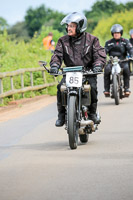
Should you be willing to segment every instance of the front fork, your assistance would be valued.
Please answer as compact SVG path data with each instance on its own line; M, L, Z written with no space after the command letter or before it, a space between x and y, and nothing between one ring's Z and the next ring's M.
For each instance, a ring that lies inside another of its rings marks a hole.
M78 106L77 105L78 109L77 112L78 116L77 114L78 118L77 116L77 122L80 122L81 120L81 88L80 88L76 91L70 91L70 88L68 88L67 97L67 104L66 108L67 118L67 125L68 123L68 104L70 95L72 95L77 96Z
M78 98L79 96L78 101L78 121L81 121L81 88L79 88L78 93Z
M120 91L122 89L121 76L122 75L118 74L115 76L117 77L118 85L118 90ZM112 86L112 95L113 93L113 75L111 80Z

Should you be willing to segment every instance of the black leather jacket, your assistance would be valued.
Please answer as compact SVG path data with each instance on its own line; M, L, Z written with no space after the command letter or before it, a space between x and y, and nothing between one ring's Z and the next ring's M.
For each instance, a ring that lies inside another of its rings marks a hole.
M133 38L130 38L129 40L133 47Z
M110 40L105 43L105 48L106 54L110 55L108 56L114 56L112 57L116 56L120 59L125 59L127 55L127 54L132 57L133 57L133 47L129 41L129 40L122 38L118 39L120 40L115 40L114 38Z
M84 66L91 69L97 64L101 64L103 67L106 61L106 55L105 50L104 48L100 46L98 38L86 32L83 33L83 34L78 37L71 37L67 35L64 36L59 39L57 44L53 55L50 62L50 66L56 66L56 65L60 67L61 66L63 61L66 66L74 66L79 65Z

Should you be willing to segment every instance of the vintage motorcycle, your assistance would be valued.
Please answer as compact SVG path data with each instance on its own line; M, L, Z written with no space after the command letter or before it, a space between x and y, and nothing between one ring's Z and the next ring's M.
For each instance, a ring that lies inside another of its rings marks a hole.
M78 138L80 138L81 143L87 143L89 138L89 134L96 131L98 126L98 124L94 124L94 122L93 121L89 119L89 110L88 108L91 103L91 87L88 80L86 77L92 76L95 74L91 71L85 71L83 67L81 66L76 66L74 67L67 67L61 68L62 72L58 72L58 74L53 74L56 76L61 75L65 76L65 83L61 86L62 102L62 103L65 108L65 129L67 130L69 141L69 145L71 149L76 149L78 144ZM42 61L39 61L39 64L42 66L49 72L48 68L45 67L46 63ZM97 112L97 116L99 120L99 124L101 122L101 118L100 117L99 112ZM95 73L96 75L101 73Z
M120 101L120 99L124 99L122 98L127 97L130 95L125 95L124 92L123 74L123 71L121 67L120 68L120 63L129 61L132 59L128 58L124 60L121 60L117 58L119 57L114 57L110 56L110 58L108 62L110 62L112 66L111 75L111 99L112 97L115 101L115 104L118 105L119 105ZM110 95L105 95L106 97L110 97Z

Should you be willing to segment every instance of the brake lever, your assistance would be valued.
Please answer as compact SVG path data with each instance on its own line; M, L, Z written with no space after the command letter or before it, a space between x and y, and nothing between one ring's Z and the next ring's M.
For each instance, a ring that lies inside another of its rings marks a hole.
M50 72L50 71L44 64L43 66L46 70L49 74Z

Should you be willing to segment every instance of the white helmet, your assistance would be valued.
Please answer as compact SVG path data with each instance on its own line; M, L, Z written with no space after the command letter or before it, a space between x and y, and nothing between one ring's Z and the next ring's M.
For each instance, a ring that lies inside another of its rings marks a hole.
M133 30L132 28L129 32L130 36L131 35L133 34Z
M75 12L68 14L66 17L65 16L61 22L61 25L66 24L72 23L72 22L77 24L77 26L76 30L77 34L82 33L87 29L87 21L86 17L82 14L77 12Z

